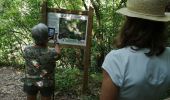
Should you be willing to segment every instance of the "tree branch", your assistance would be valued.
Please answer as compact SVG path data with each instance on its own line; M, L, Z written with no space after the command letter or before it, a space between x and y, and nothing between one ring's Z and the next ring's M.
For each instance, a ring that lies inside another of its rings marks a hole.
M84 6L86 10L88 10L87 6L85 2L85 0L82 0Z
M100 26L101 24L101 18L100 13L100 9L98 8L100 8L99 4L100 5L98 1L98 4L93 0L90 0L94 8L97 20L97 26Z

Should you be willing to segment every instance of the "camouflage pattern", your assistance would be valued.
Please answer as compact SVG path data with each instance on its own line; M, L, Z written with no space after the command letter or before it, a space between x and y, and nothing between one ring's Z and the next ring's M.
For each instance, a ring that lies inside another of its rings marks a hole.
M26 68L25 73L24 84L29 85L36 85L41 87L44 86L48 86L53 85L54 75L55 71L54 73L55 65L56 67L55 61L59 59L59 54L58 56L54 48L42 48L33 46L29 46L24 49L24 54L23 56L25 60L25 64Z

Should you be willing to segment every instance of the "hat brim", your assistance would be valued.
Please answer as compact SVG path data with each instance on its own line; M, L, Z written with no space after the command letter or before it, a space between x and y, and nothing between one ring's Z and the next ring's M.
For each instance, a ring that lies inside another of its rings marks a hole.
M165 13L165 16L154 16L147 14L140 13L133 11L132 11L127 8L122 8L116 11L116 12L126 16L140 18L150 20L157 21L166 22L170 21L170 13Z

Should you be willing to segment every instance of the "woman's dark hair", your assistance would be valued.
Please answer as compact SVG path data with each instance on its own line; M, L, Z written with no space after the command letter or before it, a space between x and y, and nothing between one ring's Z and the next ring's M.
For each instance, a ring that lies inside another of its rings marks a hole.
M128 46L134 46L138 48L133 50L139 50L143 48L147 48L150 49L150 52L146 53L147 56L151 56L155 55L157 56L163 53L164 52L167 40L167 37L165 33L166 25L166 23L165 22L161 22L148 20L137 18L131 17L127 17L123 27L122 28L119 35L118 36L116 43L116 45L118 48L122 48Z

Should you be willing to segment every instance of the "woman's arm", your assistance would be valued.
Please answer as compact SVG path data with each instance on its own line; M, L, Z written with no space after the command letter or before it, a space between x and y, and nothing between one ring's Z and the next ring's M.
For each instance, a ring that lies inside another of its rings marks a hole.
M114 84L109 75L104 69L103 72L103 79L101 91L100 100L118 100L119 88Z

